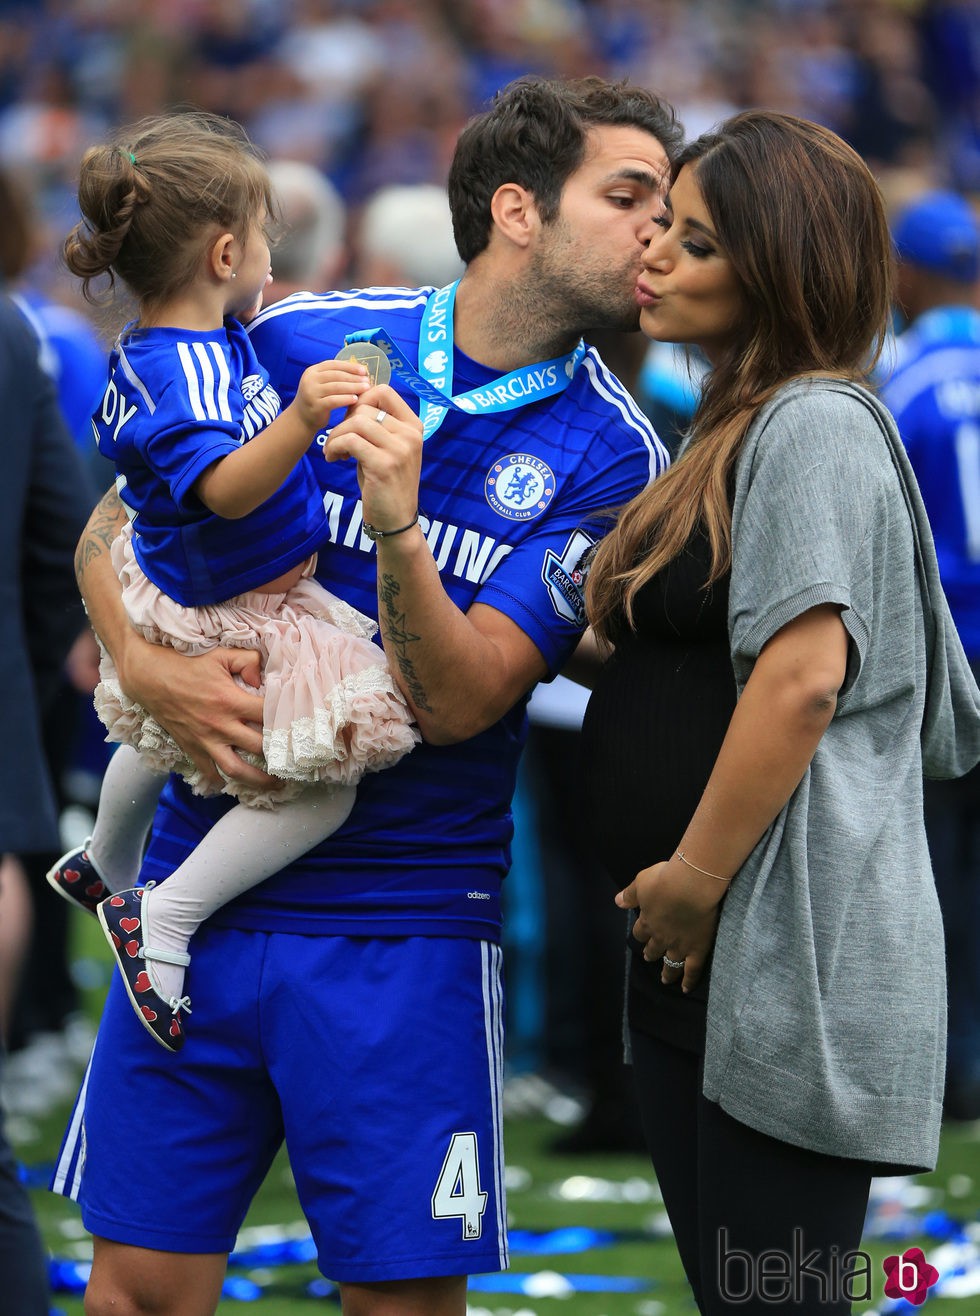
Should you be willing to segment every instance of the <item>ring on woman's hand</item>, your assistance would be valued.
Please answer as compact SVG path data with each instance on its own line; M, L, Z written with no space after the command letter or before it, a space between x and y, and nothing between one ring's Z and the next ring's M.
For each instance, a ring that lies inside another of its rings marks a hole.
M388 414L387 411L382 409L377 412L375 419L378 424L383 424Z
M670 958L665 954L662 958L665 967L675 970L684 968L685 964L685 960L676 961Z

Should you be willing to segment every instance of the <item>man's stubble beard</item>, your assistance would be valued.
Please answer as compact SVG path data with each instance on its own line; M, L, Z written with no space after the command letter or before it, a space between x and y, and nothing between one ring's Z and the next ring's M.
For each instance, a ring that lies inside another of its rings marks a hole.
M616 271L600 263L600 258L572 244L568 225L559 218L550 227L550 240L535 253L525 283L525 312L530 316L548 315L554 331L563 331L575 338L588 335L590 330L635 331L639 329L639 307L635 300L635 283L641 271L639 259L623 261Z

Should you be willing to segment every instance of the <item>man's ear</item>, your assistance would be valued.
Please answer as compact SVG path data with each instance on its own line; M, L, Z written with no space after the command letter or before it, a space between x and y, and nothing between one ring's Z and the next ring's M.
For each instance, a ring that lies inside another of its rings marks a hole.
M520 247L527 247L540 227L540 220L533 194L517 183L507 183L500 186L492 197L490 208L494 225L507 240Z
M230 280L234 273L235 258L238 244L233 234L229 233L223 233L213 241L208 251L207 264L214 277L220 281Z

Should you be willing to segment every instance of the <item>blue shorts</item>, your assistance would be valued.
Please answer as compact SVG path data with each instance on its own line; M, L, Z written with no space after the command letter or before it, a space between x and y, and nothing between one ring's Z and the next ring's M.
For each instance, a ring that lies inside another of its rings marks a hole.
M501 1103L503 1030L499 948L483 941L448 938L367 939L205 928L193 939L188 985L193 1004L183 1051L168 1055L140 1025L115 972L99 1034L55 1170L51 1189L77 1200L88 1232L119 1243L177 1253L221 1253L231 1251L248 1208L284 1138L302 1209L312 1229L322 1273L336 1282L360 1283L497 1271L507 1266Z

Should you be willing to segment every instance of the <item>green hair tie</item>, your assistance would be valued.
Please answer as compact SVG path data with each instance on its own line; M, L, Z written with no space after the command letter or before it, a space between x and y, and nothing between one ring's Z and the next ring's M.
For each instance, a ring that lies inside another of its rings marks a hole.
M129 158L132 163L135 167L137 163L135 155L131 152L129 152Z

